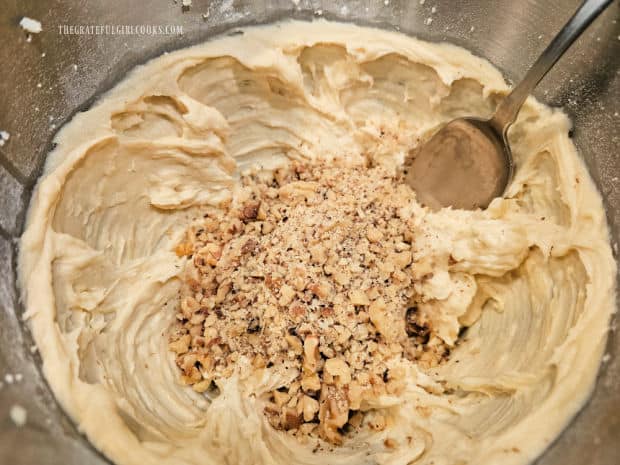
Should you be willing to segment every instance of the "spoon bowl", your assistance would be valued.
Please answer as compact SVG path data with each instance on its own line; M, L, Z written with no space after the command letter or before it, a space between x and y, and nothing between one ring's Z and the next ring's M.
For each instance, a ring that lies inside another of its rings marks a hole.
M504 133L497 130L490 120L475 118L459 118L448 123L431 137L419 150L413 152L410 161L406 167L405 181L417 192L419 202L435 210L448 205L460 209L486 208L494 198L502 195L512 177L513 165L510 149Z

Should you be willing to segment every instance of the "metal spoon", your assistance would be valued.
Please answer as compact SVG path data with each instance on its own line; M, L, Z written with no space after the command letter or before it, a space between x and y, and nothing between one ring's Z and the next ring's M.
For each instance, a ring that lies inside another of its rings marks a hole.
M507 137L507 131L516 118L523 103L539 82L568 48L597 16L610 4L612 0L586 0L579 8L534 64L520 83L499 103L493 116L487 120L473 117L459 118L448 123L412 154L411 160L407 164L406 182L415 190L419 201L434 210L448 206L460 209L486 208L493 199L503 194L513 175L514 165Z

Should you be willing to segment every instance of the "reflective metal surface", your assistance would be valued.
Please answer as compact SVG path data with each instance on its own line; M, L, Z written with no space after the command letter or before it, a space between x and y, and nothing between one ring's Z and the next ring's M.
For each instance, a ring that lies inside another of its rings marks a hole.
M69 465L106 464L105 459L95 452L58 407L40 374L38 353L31 353L32 339L20 321L21 310L14 285L16 240L23 227L24 210L55 130L76 112L88 108L103 91L111 88L131 67L163 52L190 45L240 25L269 22L288 17L309 20L318 16L397 30L430 40L453 42L489 59L511 78L520 78L578 4L580 0L425 0L354 1L228 0L212 2L196 0L188 11L172 0L72 0L1 0L0 8L0 128L12 136L0 149L0 381L0 465ZM620 107L620 4L616 1L590 28L539 86L536 95L550 105L561 106L574 118L574 139L603 195L616 245L620 220ZM604 362L593 398L559 439L539 461L540 465L617 465L620 461L620 339L612 330L608 346L609 361ZM64 25L166 25L183 26L183 35L74 35L62 33ZM23 15L42 21L44 30L29 41L17 24ZM28 422L18 429L9 418L9 411L15 403L27 408ZM7 384L4 375L20 373L22 380Z
M410 157L405 161L406 181L416 192L416 198L422 204L434 210L449 206L461 209L469 209L486 208L493 199L502 195L512 176L513 161L509 145L504 131L500 132L495 129L490 120L472 117L456 118L444 126L422 145L411 152Z

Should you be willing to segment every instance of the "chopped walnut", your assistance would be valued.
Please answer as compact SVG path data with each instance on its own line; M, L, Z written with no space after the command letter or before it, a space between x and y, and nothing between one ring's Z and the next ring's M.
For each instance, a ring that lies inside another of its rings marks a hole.
M178 355L184 354L188 352L191 341L191 334L185 334L179 338L169 343L169 349Z
M288 334L286 336L285 334L285 339L289 345L291 349L295 354L299 355L303 353L303 347L300 339L294 335Z
M242 220L247 222L254 220L258 217L260 204L259 202L249 202L242 207L240 216Z
M251 175L242 177L238 198L223 206L205 208L203 216L190 226L174 253L187 259L187 265L174 328L170 331L169 348L175 355L183 383L200 393L209 390L217 380L245 370L265 370L286 375L292 380L262 397L266 419L276 429L285 430L305 441L310 436L338 445L364 427L381 432L389 422L387 412L370 407L382 396L403 394L406 384L402 363L415 363L424 369L438 365L449 352L416 306L424 299L416 293L416 283L428 278L434 265L423 260L413 261L415 234L411 222L400 212L411 211L416 195L397 178L379 167L341 167L337 163L331 166L294 164L273 174L273 178ZM398 445L389 437L384 444L390 449Z
M370 226L367 231L366 236L369 241L373 243L378 242L383 238L383 234L380 229L377 228L373 226Z
M307 395L304 395L301 401L297 406L301 406L301 413L303 413L303 417L305 422L311 422L319 411L319 402L315 399Z
M332 386L325 385L322 389L321 394L320 401L319 418L320 422L319 429L319 433L325 440L337 444L342 444L342 437L338 429L344 426L348 420L349 410L348 401L343 391Z
M319 391L321 387L321 380L318 374L315 373L303 375L301 382L301 386L304 392L310 392Z
M303 364L304 372L309 373L313 373L317 370L317 366L319 357L319 353L318 349L319 343L319 338L316 336L309 336L305 339L304 346L304 351Z
M350 300L353 305L357 305L366 306L370 304L370 301L367 296L365 292L356 289L349 292L349 296Z
M340 358L333 358L326 360L324 367L324 376L328 377L327 382L334 383L338 385L348 385L351 381L351 372L350 368L344 360Z
M278 302L281 307L285 307L292 302L293 299L296 295L296 291L290 286L285 284L281 287L280 292L281 296Z

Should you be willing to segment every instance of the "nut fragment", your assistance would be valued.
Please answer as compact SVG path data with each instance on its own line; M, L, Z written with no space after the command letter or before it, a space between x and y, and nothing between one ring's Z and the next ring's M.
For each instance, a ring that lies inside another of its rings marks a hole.
M373 243L378 242L383 238L383 233L377 228L373 226L372 226L368 228L367 233L367 239L371 242Z
M349 402L349 406L351 410L358 410L361 408L361 404L363 400L363 396L366 389L357 381L353 381L348 385L347 397Z
M349 292L349 298L350 300L353 305L357 305L366 306L370 304L370 299L369 301L368 297L365 292L358 289L354 289Z
M292 408L285 408L283 415L283 426L285 430L288 430L297 428L301 425L302 421L302 414L297 412L297 410Z
M260 202L249 202L244 205L241 211L241 215L240 216L242 220L246 222L254 220L257 218L259 212Z
M179 355L187 353L191 339L191 335L187 334L178 339L169 343L169 349Z
M325 263L327 259L327 252L324 246L320 244L316 244L309 249L311 256L312 263L319 264L319 265Z
M370 320L380 333L384 335L384 336L389 333L389 321L386 314L387 306L383 298L380 298L371 303L368 309L368 312Z
M280 298L278 302L280 306L285 306L292 302L292 301L296 294L295 290L290 286L286 284L281 287L280 292L281 297Z
M232 283L229 282L225 282L220 285L217 291L215 298L215 303L218 304L224 301L225 298L232 288Z
M332 376L337 384L341 385L345 385L351 382L351 372L350 368L345 361L340 358L327 359L324 366L324 370Z
M314 283L307 287L312 292L318 297L322 299L325 299L331 295L331 290L329 285L325 282L320 282L322 283Z
M207 391L211 385L212 381L209 379L204 379L206 380L199 381L199 382L192 385L192 388L195 392L202 393Z
M306 392L310 392L319 391L321 387L321 381L318 374L314 373L312 374L306 375L302 378L301 385L302 389Z
M286 334L285 336L285 340L286 340L290 348L297 354L302 354L303 350L303 347L301 342L299 338L295 336L290 334Z
M314 373L317 368L317 364L319 356L318 345L319 347L319 337L312 335L307 337L304 342L304 352L303 367L305 372L310 373Z
M325 440L337 444L342 444L342 437L338 429L345 425L348 420L349 405L346 397L342 391L332 386L324 386L321 392L321 399L319 413L320 424L319 429L319 433Z
M193 252L193 245L189 242L185 242L176 246L175 251L176 255L180 257L184 256L188 256L192 254Z
M258 242L254 239L248 239L244 244L241 249L241 253L243 254L252 253L255 251L258 246Z
M410 264L412 259L411 252L407 251L401 252L395 252L390 255L388 259L394 263L398 269L403 269Z
M312 421L315 417L319 410L319 402L316 400L306 395L304 395L301 402L297 405L301 407L301 412L303 415L304 421L308 422Z
M289 394L285 392L281 392L277 390L273 392L274 400L275 404L279 407L281 407L287 403L290 399L290 395Z

